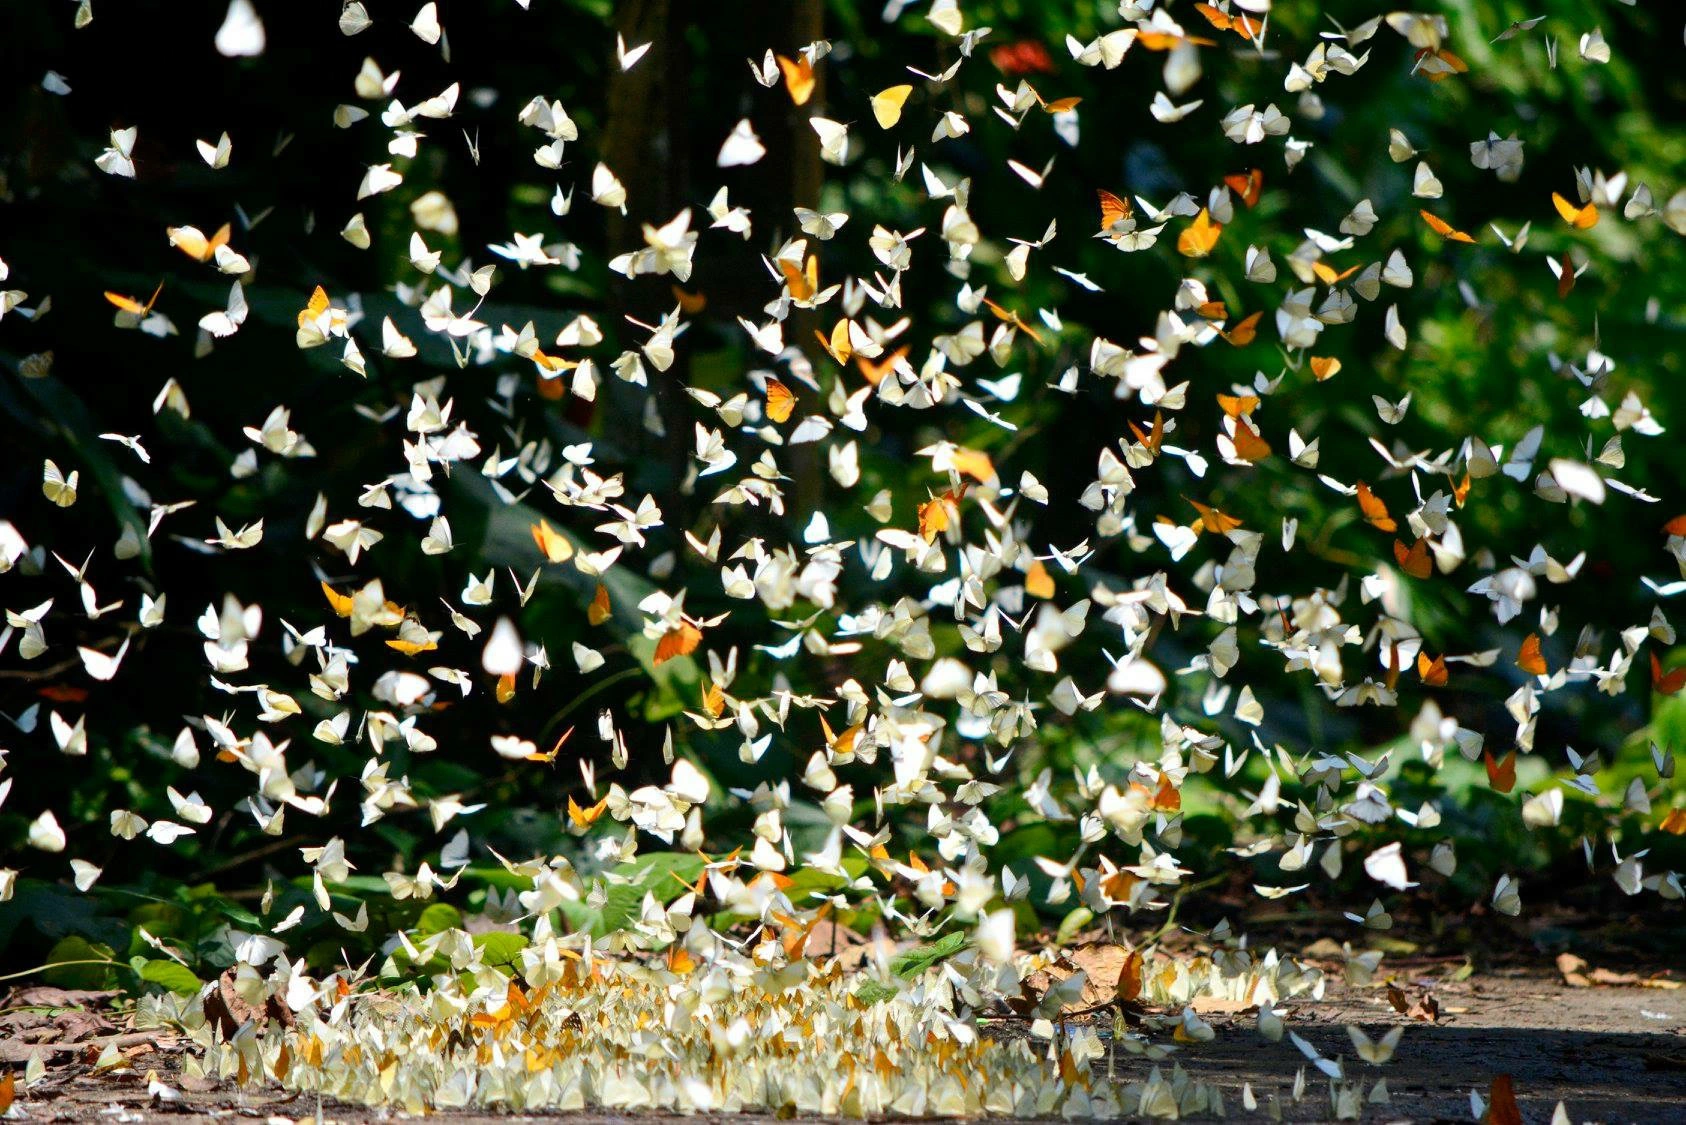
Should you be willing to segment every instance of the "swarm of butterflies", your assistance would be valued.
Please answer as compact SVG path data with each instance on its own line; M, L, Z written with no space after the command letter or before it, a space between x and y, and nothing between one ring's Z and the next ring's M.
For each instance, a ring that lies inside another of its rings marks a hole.
M1331 336L1376 332L1394 350L1422 349L1395 300L1427 267L1417 250L1365 241L1380 217L1367 198L1330 223L1240 250L1236 287L1262 308L1242 316L1215 294L1225 232L1308 156L1295 119L1318 119L1362 67L1404 68L1429 96L1470 72L1444 15L1396 11L1296 43L1273 36L1270 0L1120 0L1111 31L1063 44L1070 67L1159 69L1151 117L1233 151L1237 172L1154 204L1120 184L1098 189L1078 232L1122 254L1163 254L1182 273L1141 338L1083 337L1049 384L1074 405L1099 394L1119 424L1080 494L1058 495L1000 450L932 439L905 470L930 482L917 505L862 490L862 444L897 411L950 435L981 419L1012 434L1022 374L1074 336L1055 308L1023 308L1014 286L1043 269L1079 290L1101 287L1057 262L1064 215L1035 240L980 228L968 203L993 185L944 176L945 143L1046 118L1063 144L1079 143L1082 100L997 81L987 110L945 93L989 64L990 34L955 0L889 1L881 19L926 24L956 61L881 90L817 89L836 42L772 46L747 62L755 98L805 113L820 161L845 168L877 153L890 177L923 185L930 224L903 230L842 209L754 215L723 186L613 249L609 271L671 283L672 309L607 326L582 313L544 329L480 319L504 269L578 271L582 250L552 234L512 232L479 267L431 248L459 228L454 203L437 189L416 194L402 242L386 246L367 201L402 189L423 148L476 161L449 134L461 90L413 91L369 56L325 127L379 132L390 160L346 173L345 242L407 263L403 316L372 323L358 294L300 290L290 339L247 317L253 267L230 226L161 230L188 268L225 277L227 302L189 311L168 289L105 293L115 331L194 338L200 356L240 332L335 356L349 381L423 365L413 333L445 342L460 371L415 370L407 401L365 417L402 438L385 477L358 494L320 495L297 531L344 561L320 586L317 620L278 620L229 593L101 595L168 521L229 569L273 531L126 487L121 538L79 562L55 551L53 524L0 518L0 573L51 581L52 597L7 609L0 655L27 668L62 659L91 693L31 705L9 734L76 759L100 738L99 692L121 691L130 647L177 614L192 618L222 711L187 719L169 751L175 778L154 807L107 809L111 836L168 849L226 813L281 837L351 800L366 827L391 816L426 821L444 840L436 861L379 873L396 900L447 898L468 864L486 858L466 796L417 794L390 751L531 763L581 841L575 855L493 857L518 882L493 919L531 935L513 985L460 930L387 942L411 964L449 963L429 993L361 1005L357 971L310 978L287 933L308 920L362 932L370 916L335 894L365 853L326 832L290 856L312 899L232 937L241 987L309 1015L290 1032L220 1044L190 1006L159 1012L200 1029L210 1069L419 1110L475 1102L850 1113L1185 1113L1213 1109L1211 1087L1156 1069L1167 1048L1126 1036L1156 1067L1126 1089L1092 1077L1108 1049L1055 1023L1072 985L1034 994L1016 906L1038 883L1038 905L1149 929L1185 884L1182 788L1197 777L1234 792L1238 858L1277 857L1281 877L1253 889L1278 900L1339 877L1359 835L1366 906L1352 912L1347 974L1367 979L1379 960L1362 935L1392 925L1385 900L1458 869L1437 803L1396 801L1390 788L1403 763L1474 763L1501 794L1526 828L1552 830L1571 801L1601 809L1611 834L1583 840L1590 869L1630 897L1680 899L1681 876L1613 843L1618 825L1686 835L1669 747L1652 746L1649 774L1603 792L1603 756L1537 741L1539 717L1559 692L1680 691L1686 674L1661 662L1676 636L1661 603L1641 622L1594 622L1562 646L1552 590L1581 579L1583 559L1465 549L1465 505L1520 503L1550 522L1564 506L1624 505L1679 575L1647 583L1659 600L1686 590L1686 520L1656 516L1660 499L1619 478L1628 448L1665 430L1599 347L1561 363L1586 435L1530 433L1507 449L1466 433L1439 451L1381 444L1369 480L1320 474L1320 453L1342 433L1300 434L1281 403L1341 375ZM637 423L659 431L655 396L706 308L699 244L761 240L765 305L737 321L747 367L735 391L685 385L691 493L712 494L713 527L681 531L588 440L558 448L509 422L517 413L631 388L648 404ZM604 652L576 640L561 654L521 621L536 569L571 571L593 594L579 612L590 626L632 615L651 670L681 660L703 669L697 698L650 739L610 707L558 734L495 732L480 746L441 745L428 728L440 704L587 689L612 668ZM1139 508L1136 488L1171 462L1194 480L1286 459L1373 533L1376 553L1335 586L1261 589L1260 559L1297 550L1298 520L1271 526L1192 495L1176 511ZM472 576L462 590L396 588L381 567L406 537L432 557L458 550L443 481L478 474L490 505L531 510L529 574ZM624 214L642 185L621 181L561 102L539 95L504 113L562 230L584 207ZM1264 740L1265 703L1238 671L1268 661L1332 709L1415 708L1404 742L1378 757ZM1540 217L1578 235L1625 223L1643 240L1686 236L1686 195L1570 167ZM960 952L910 984L872 954L871 993L808 945L818 923L869 903L890 937L966 936ZM1465 154L1420 151L1396 128L1373 140L1410 192L1435 255L1494 240L1521 254L1530 231L1481 230L1444 199L1436 169ZM1255 952L1226 928L1198 986L1256 1004L1261 1032L1283 1035L1277 1004L1320 989L1316 969ZM1040 730L1095 711L1151 715L1158 745L1059 774L1031 767ZM677 895L645 888L628 927L604 934L560 924L572 908L602 909L627 882L612 870L656 850L702 858ZM296 403L243 426L235 474L308 470L313 403ZM1409 617L1412 585L1433 583L1508 640L1482 652L1433 652ZM1018 786L1034 820L1075 828L1076 850L998 865L986 801ZM58 809L29 809L28 851L0 870L0 901L24 869L94 888L102 868L68 851ZM1439 710L1433 695L1463 670L1513 674L1504 729L1470 729ZM724 790L685 747L697 731L734 738L752 768L775 746L796 752L800 772ZM1282 64L1275 98L1196 117L1206 70L1246 56ZM1598 28L1552 28L1539 18L1490 29L1494 49L1548 35L1553 66L1598 68L1611 54ZM1221 389L1201 377L1203 350L1261 344L1274 333L1282 370ZM234 0L205 48L230 59L262 56L265 30L252 0ZM974 1020L1006 999L1036 1020L1045 1050L981 1042ZM964 324L928 331L903 308L904 276L943 283ZM1 331L48 309L0 243ZM1381 1098L1299 1039L1343 1117ZM1527 137L1472 139L1467 159L1504 182L1520 173ZM824 507L798 511L789 487L799 446L823 449ZM721 178L768 156L753 114L719 140ZM121 623L123 640L67 652L53 625L67 613ZM213 808L192 785L195 770L246 770L251 792L236 808ZM1118 999L1186 1004L1196 985L1141 972L1116 982ZM96 172L132 180L142 122L112 129ZM46 460L40 490L59 509L86 502L79 465ZM1093 522L1092 536L1065 546L1038 537L1038 512L1056 508ZM448 53L449 33L432 1L391 30ZM332 778L312 762L312 744L367 748L359 775ZM139 470L151 462L145 418L105 435ZM872 275L837 277L825 265L834 244L863 245ZM865 509L878 530L860 539L834 538L826 510ZM1501 873L1482 909L1520 915L1527 888ZM1179 419L1216 409L1210 446L1179 445ZM714 640L726 620L765 628L753 655ZM261 683L250 671L259 650L283 652L295 678ZM209 169L240 160L240 136L198 142ZM152 411L189 416L187 389L163 378ZM1013 162L996 173L1037 191L1058 170ZM1597 258L1547 258L1561 295ZM1187 1044L1212 1033L1187 1006L1164 1031ZM742 841L711 834L710 815L747 809ZM336 17L348 38L379 25L359 0ZM641 66L650 44L604 43L622 73ZM1397 1045L1353 1031L1354 1049L1379 1065ZM0 805L30 801L28 780L0 772ZM1156 647L1170 633L1195 654L1173 667ZM1409 396L1374 403L1386 426L1407 416ZM1127 552L1130 564L1097 578L1087 561ZM733 531L745 510L787 537ZM71 81L49 71L43 89L74 98Z

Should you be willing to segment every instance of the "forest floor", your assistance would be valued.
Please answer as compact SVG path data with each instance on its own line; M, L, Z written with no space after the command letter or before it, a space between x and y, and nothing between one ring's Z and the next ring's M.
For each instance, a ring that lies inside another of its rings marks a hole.
M1254 950L1270 945L1324 967L1331 984L1323 1000L1288 1002L1287 1026L1328 1057L1345 1056L1348 1080L1386 1078L1390 1101L1364 1107L1363 1120L1378 1122L1471 1121L1471 1090L1485 1097L1495 1076L1510 1075L1523 1122L1545 1125L1562 1102L1570 1122L1686 1123L1686 935L1678 925L1662 930L1583 905L1478 949L1464 948L1453 934L1417 946L1397 938L1374 981L1357 985L1341 979L1339 946L1314 934L1328 932L1328 922L1303 918L1254 936ZM131 1123L183 1116L262 1120L271 1125L401 1119L405 1115L291 1095L274 1085L247 1088L184 1077L180 1067L187 1044L165 1032L133 1030L119 996L34 986L15 989L0 1001L0 1074L15 1069L18 1089L6 1120ZM1274 1044L1258 1036L1254 1014L1222 1001L1196 1001L1195 1009L1217 1032L1211 1042L1181 1045L1173 1058L1194 1078L1221 1087L1230 1119L1265 1120L1273 1106L1289 1121L1331 1120L1328 1084L1308 1067L1302 1099L1292 1099L1295 1076L1306 1060L1286 1038ZM1377 1070L1355 1060L1346 1026L1362 1026L1374 1040L1399 1023L1408 1025L1392 1061ZM1117 972L1105 962L1118 948L1097 943L1072 955L1096 980ZM538 1118L454 1111L431 1115L447 1125L486 1125ZM656 1119L662 1115L569 1113L569 1125ZM1115 1057L1118 1081L1142 1080L1149 1064L1122 1051ZM47 1052L47 1077L24 1090L21 1068L33 1052ZM97 1071L94 1062L113 1041L126 1059L123 1066ZM1023 1035L1023 1022L985 1021L986 1035ZM147 1091L150 1072L176 1096L162 1101ZM1260 1109L1243 1109L1243 1090L1249 1085ZM772 1116L739 1115L731 1120L773 1122ZM1496 925L1476 929L1493 936Z
M1366 1107L1366 1121L1470 1121L1470 1090L1485 1094L1494 1075L1510 1074L1525 1121L1546 1123L1561 1100L1572 1122L1686 1122L1686 990L1627 982L1572 988L1555 966L1500 969L1446 981L1444 961L1394 964L1395 976L1417 996L1432 995L1440 1010L1434 1023L1398 1013L1382 989L1338 987L1322 1002L1294 1004L1289 1026L1328 1056L1351 1055L1345 1025L1362 1025L1375 1037L1391 1023L1410 1023L1394 1060L1377 1072L1388 1079L1391 1103ZM133 1122L186 1115L259 1119L276 1124L315 1119L315 1101L270 1088L247 1089L181 1078L182 1045L167 1036L123 1031L120 1016L50 989L17 991L0 1016L0 1056L15 1064L30 1050L51 1050L48 1078L31 1091L20 1090L9 1117L56 1122ZM1203 1015L1218 1031L1212 1042L1183 1049L1178 1058L1191 1075L1222 1087L1231 1117L1263 1119L1242 1109L1243 1085L1250 1085L1262 1108L1275 1094L1287 1120L1322 1121L1330 1114L1324 1083L1308 1081L1303 1101L1290 1101L1294 1074L1304 1060L1289 1042L1270 1044L1255 1034L1252 1016L1210 1009ZM28 1045L20 1011L36 1015L57 1008L45 1024L80 1042ZM327 1103L321 1109L322 1121L362 1121L387 1116L364 1108ZM97 1075L91 1061L114 1036L129 1063ZM457 1125L519 1119L450 1111L436 1118ZM181 1093L178 1101L160 1102L148 1094L147 1073ZM1146 1063L1120 1055L1119 1079L1140 1078ZM569 1113L579 1125L628 1117Z

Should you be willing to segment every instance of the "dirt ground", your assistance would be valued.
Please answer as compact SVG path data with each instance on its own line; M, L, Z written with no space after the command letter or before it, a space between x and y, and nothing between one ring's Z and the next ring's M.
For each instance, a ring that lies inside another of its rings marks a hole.
M1627 985L1570 987L1553 966L1498 970L1459 981L1444 981L1445 962L1425 962L1416 973L1408 962L1394 967L1413 996L1433 995L1441 1015L1433 1024L1398 1013L1380 989L1341 989L1321 1003L1294 1004L1289 1026L1329 1056L1344 1054L1354 1070L1345 1024L1360 1024L1376 1035L1397 1022L1411 1024L1392 1063L1366 1076L1385 1075L1393 1098L1389 1105L1367 1107L1366 1121L1470 1121L1469 1091L1485 1091L1494 1075L1511 1074L1525 1121L1546 1123L1561 1100L1573 1122L1686 1122L1686 990ZM99 1014L96 1000L85 1014L60 1013L31 1031L14 1018L1 1030L0 1055L15 1065L30 1049L51 1051L49 1079L31 1091L19 1090L12 1114L21 1119L66 1122L133 1122L185 1115L300 1121L315 1118L316 1104L272 1089L241 1092L228 1086L184 1089L179 1102L160 1103L148 1096L145 1075L153 1069L166 1084L180 1089L178 1044L122 1030L120 1020ZM1273 1045L1256 1036L1251 1015L1212 1011L1205 1016L1218 1031L1213 1042L1183 1049L1177 1057L1192 1075L1224 1087L1230 1117L1264 1119L1242 1111L1242 1085L1250 1083L1262 1106L1276 1093L1287 1120L1315 1121L1329 1118L1326 1086L1314 1081L1298 1105L1288 1099L1295 1071L1304 1060L1287 1040ZM132 1065L96 1076L90 1061L114 1037ZM377 1111L328 1103L321 1110L323 1121L378 1120ZM454 1125L507 1122L514 1118L455 1113L440 1116ZM1119 1078L1139 1077L1146 1065L1120 1055ZM27 1044L24 1040L50 1039L58 1029L81 1044ZM576 1125L625 1118L574 1113ZM5 1014L16 1017L20 995L16 992Z

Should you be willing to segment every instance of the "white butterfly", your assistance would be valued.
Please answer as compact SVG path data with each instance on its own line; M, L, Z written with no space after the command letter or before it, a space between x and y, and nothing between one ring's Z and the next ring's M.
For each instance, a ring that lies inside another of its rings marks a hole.
M133 150L138 134L138 127L110 130L110 145L95 159L96 167L109 174L133 179L137 173L133 158Z
M810 118L809 123L820 139L822 161L836 165L842 165L846 159L848 144L848 128L846 124L822 117Z
M719 151L716 164L721 168L754 165L765 155L766 150L748 119L744 118L737 123Z
M438 44L443 33L438 17L436 0L429 0L419 10L411 23L410 28L415 35L430 45Z
M1385 1064L1392 1058L1405 1030L1405 1025L1397 1025L1380 1038L1373 1041L1357 1026L1348 1025L1346 1029L1352 1042L1355 1051L1362 1060L1371 1065L1378 1066Z
M217 32L214 41L217 51L225 57L256 57L264 52L266 41L263 25L250 0L231 0L223 23Z
M241 283L237 281L231 285L227 306L224 310L215 310L204 315L198 323L200 328L214 337L225 338L235 333L245 321L249 311Z
M231 140L227 133L223 132L216 144L203 140L196 140L197 150L207 165L213 169L219 170L227 167L231 154Z
M520 637L512 621L506 617L499 617L482 652L482 667L487 673L498 676L512 675L520 670L523 660L523 651Z
M644 56L651 49L653 42L648 42L632 49L628 50L623 37L617 33L616 48L616 55L619 66L622 72L630 71Z

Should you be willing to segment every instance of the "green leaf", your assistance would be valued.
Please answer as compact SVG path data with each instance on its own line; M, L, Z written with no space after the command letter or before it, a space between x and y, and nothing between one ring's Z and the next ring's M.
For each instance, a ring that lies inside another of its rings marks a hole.
M519 962L519 953L529 945L529 939L523 935L499 931L475 935L472 940L481 953L483 963L489 967L513 969Z
M204 984L188 967L168 959L156 959L148 960L136 958L142 962L138 974L143 981L161 986L167 991L181 995L195 995Z
M1056 942L1061 945L1068 945L1077 934L1092 923L1095 917L1091 908L1079 906L1068 913L1061 921L1056 936Z
M897 994L897 989L875 980L867 980L853 994L855 999L866 1004L873 1004L894 998Z
M967 940L963 931L953 931L934 942L908 950L896 956L891 962L891 970L898 977L905 979L914 979L937 963L957 953L966 946Z
M422 911L415 924L416 931L423 937L430 936L452 929L462 928L463 916L457 908L445 903L432 903Z
M116 963L112 946L93 942L79 935L69 935L55 944L46 958L47 967L42 974L43 980L58 987L76 989L102 989L114 987ZM94 961L104 961L110 964L88 964Z
M588 930L595 938L629 928L639 917L645 893L649 893L665 905L684 892L687 886L695 883L703 871L704 861L697 855L675 852L647 853L612 869L611 874L615 880L606 887L606 899L601 909L594 909L582 903L564 903L562 909L570 924L578 930Z

